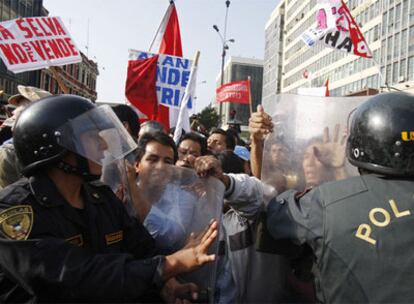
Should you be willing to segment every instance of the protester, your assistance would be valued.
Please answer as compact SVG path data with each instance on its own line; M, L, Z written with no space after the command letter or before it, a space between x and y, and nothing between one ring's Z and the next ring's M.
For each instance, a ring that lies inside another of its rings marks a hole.
M180 205L176 202L172 201L164 202L166 201L158 202L169 186L168 166L174 165L178 157L176 145L170 136L160 132L155 133L146 133L140 139L138 145L138 153L136 163L136 172L138 179L138 185L131 185L133 191L134 204L137 210L140 219L149 232L163 249L170 249L176 246L175 242L168 242L165 240L179 240L186 229L182 228L181 233L177 231L174 219L163 217L159 209L169 204L171 208L180 207L185 204ZM186 219L191 220L191 211ZM190 204L186 204L186 207L191 208Z
M8 100L9 105L13 106L12 116L6 119L1 126L0 131L0 140L2 144L8 139L12 138L12 129L14 125L16 120L19 115L29 103L40 99L46 97L51 96L52 94L39 88L27 86L19 85L17 87L18 93L10 97Z
M137 220L128 216L123 206L109 188L96 181L101 173L104 154L109 152L114 159L118 159L134 148L131 140L124 128L118 128L120 122L109 108L97 107L86 99L71 95L63 95L43 99L30 105L20 116L14 129L14 142L17 155L23 166L22 173L27 176L0 192L1 223L2 237L0 241L1 296L3 302L62 302L126 302L156 300L164 282L168 281L164 288L174 288L167 293L174 295L176 289L191 294L196 291L196 286L190 284L180 285L172 278L179 273L190 271L214 259L207 252L215 237L217 224L213 222L205 234L192 238L185 249L164 257L156 255L157 251L153 239ZM122 144L114 149L113 142L104 139L107 130L118 133Z
M190 132L192 133L187 133L182 136L178 144L178 161L176 162L176 166L189 168L194 168L194 163L196 158L207 154L207 144L206 139L194 132Z
M200 157L196 160L195 167L198 174L204 177L213 176L222 181L226 188L223 210L222 227L220 234L220 251L219 256L215 303L279 303L285 301L285 280L288 263L283 257L271 254L255 251L256 230L258 226L261 213L264 208L264 198L272 195L271 189L267 188L257 179L244 174L233 174L243 172L243 166L239 158L230 151L224 151L218 154L218 160L213 156ZM222 168L223 163L227 169ZM229 165L229 161L234 163Z
M234 151L235 154L243 161L244 173L251 175L250 155L250 153L248 149L244 146L242 146L236 145Z
M165 130L163 125L157 121L147 121L143 123L142 123L140 127L139 136L140 138L143 134L147 133L154 132L161 132L166 133L166 130Z
M220 163L220 165L223 171L227 173L233 173L246 174L245 168L242 159L237 156L234 152L229 150L226 150L215 154Z
M136 141L137 141L140 130L139 117L135 110L130 106L128 105L120 104L111 107L128 132L134 139Z
M234 150L236 143L235 138L229 133L221 129L213 129L208 138L207 141L208 148L211 153L216 153L221 152L225 150Z
M21 166L16 155L13 143L11 138L10 138L0 146L0 190L18 180L21 176ZM11 117L7 119L3 126L2 131L9 127L12 132L17 119L21 113L30 103L51 95L49 92L33 87L27 87L20 85L18 87L19 94L10 97L8 101L11 106L16 107Z
M330 303L393 303L414 301L414 292L410 283L414 261L409 249L414 243L414 237L411 230L413 224L412 209L414 165L414 146L407 138L407 134L414 129L414 96L401 93L388 93L372 97L358 108L353 117L346 149L347 158L360 172L360 176L321 185L306 193L290 191L281 194L269 204L267 221L269 232L275 240L289 239L298 244L308 244L312 249L314 256L314 265L319 301Z

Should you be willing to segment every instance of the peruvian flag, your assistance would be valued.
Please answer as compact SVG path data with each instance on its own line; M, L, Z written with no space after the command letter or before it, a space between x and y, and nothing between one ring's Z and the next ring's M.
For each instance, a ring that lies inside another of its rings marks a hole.
M147 118L140 121L155 120L163 124L166 130L168 130L176 125L179 113L179 109L170 108L159 104L156 93L156 74L158 55L147 59L137 60L129 60L126 84L126 96L129 102L137 108L141 112L147 116ZM182 57L182 51L180 29L175 5L172 0L162 20L150 49L158 48L158 53Z

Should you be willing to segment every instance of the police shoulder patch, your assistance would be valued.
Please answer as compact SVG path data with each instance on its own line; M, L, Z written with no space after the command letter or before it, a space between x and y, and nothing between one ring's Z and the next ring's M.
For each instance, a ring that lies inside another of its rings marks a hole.
M19 205L7 209L0 212L0 231L3 236L9 239L16 240L25 240L28 238L32 228L33 222L33 208L29 205Z
M123 231L121 230L116 232L108 234L105 235L106 244L109 245L113 245L111 244L117 243L123 240Z

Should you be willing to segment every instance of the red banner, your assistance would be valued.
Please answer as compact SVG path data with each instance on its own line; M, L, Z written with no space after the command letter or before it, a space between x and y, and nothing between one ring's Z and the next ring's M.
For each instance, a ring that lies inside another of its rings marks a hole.
M250 104L250 85L248 80L243 80L245 81L240 81L228 83L216 89L216 102L234 102L244 104Z

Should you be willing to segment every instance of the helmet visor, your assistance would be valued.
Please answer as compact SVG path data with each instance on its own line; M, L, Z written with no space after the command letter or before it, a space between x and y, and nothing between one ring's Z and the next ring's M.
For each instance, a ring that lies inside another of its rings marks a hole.
M108 164L116 160L120 160L138 147L123 125L110 107L105 105L91 110L69 121L60 127L57 131L58 140L59 144L68 150L84 157L100 165Z

